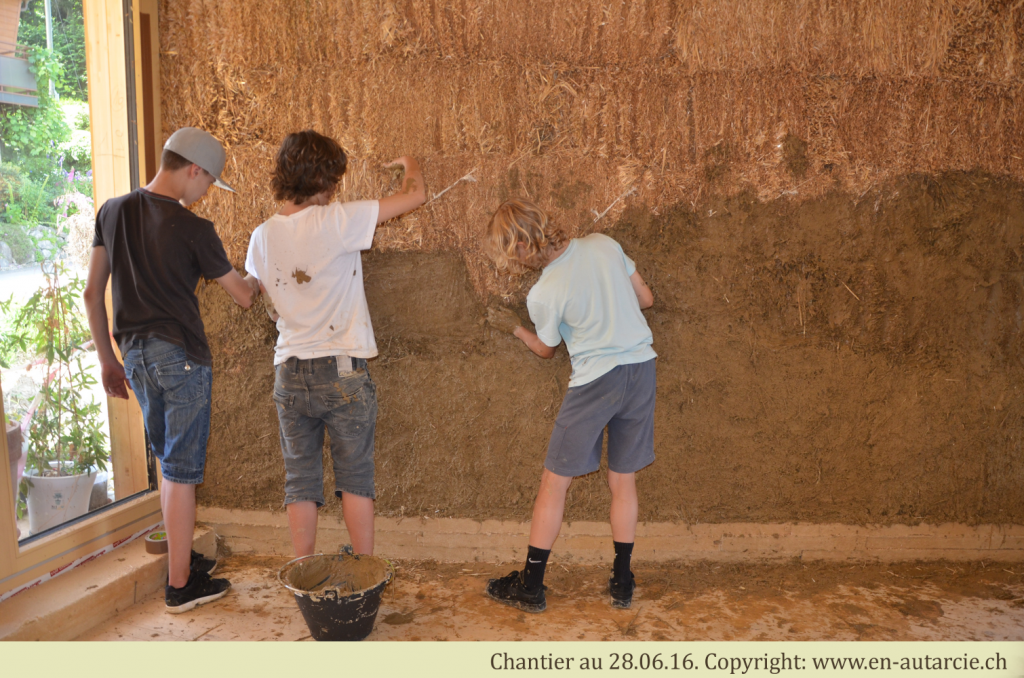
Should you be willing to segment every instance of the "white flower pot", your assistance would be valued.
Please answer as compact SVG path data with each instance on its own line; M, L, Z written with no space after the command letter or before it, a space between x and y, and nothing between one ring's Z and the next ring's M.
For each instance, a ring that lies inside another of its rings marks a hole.
M30 485L27 498L30 534L36 534L82 516L87 512L93 485L97 474L93 471L86 475L61 476L57 477L40 477L35 470L26 470L25 475Z

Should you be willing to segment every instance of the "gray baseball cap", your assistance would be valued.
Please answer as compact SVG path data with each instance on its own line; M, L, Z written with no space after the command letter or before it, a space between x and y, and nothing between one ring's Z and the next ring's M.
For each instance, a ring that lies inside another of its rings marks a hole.
M208 132L194 127L185 127L179 129L171 135L164 145L164 150L169 150L204 169L215 178L215 186L235 193L233 188L224 182L220 178L226 162L226 153L221 143Z

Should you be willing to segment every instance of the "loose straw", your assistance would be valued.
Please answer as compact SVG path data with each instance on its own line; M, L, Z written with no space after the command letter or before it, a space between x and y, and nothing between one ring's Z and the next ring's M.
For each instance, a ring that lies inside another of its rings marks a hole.
M637 190L634 186L614 200L604 211L599 214L595 210L591 210L596 216L592 223L595 223L604 217L619 201L632 194Z
M459 183L463 181L475 182L477 181L473 174L480 168L475 168L466 175L457 180L447 187L438 193L435 194L426 204L428 205L439 198Z

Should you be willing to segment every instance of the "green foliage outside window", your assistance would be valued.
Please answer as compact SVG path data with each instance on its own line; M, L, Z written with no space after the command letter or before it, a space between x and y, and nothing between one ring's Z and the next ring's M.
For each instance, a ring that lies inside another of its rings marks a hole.
M41 0L31 0L21 15L19 42L28 46L29 69L36 79L39 107L0 105L0 241L8 245L16 263L32 262L43 256L38 248L42 241L51 241L54 252L64 244L57 239L68 234L64 219L77 211L77 203L64 198L69 194L79 194L92 198L91 165L91 144L84 55L85 47L81 0L51 0L54 24L54 50L46 50L44 7ZM57 98L50 95L51 82L57 93Z
M43 48L32 47L29 54L29 68L37 82L39 106L35 108L15 106L4 106L0 112L0 136L3 140L4 154L12 152L26 159L31 160L57 155L59 145L70 141L72 131L67 122L63 111L58 101L49 96L49 82L60 83L64 72L58 55Z
M61 100L87 101L87 86L83 8L82 0L50 0L53 30L53 51L59 55L66 75L55 86ZM31 47L46 48L45 11L43 0L29 0L27 7L20 15L18 43Z

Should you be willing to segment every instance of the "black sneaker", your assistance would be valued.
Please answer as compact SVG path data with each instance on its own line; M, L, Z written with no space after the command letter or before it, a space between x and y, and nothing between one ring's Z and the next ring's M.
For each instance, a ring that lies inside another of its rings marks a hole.
M191 552L190 570L204 573L208 575L212 575L217 567L218 561L215 559L207 558L201 554L193 550Z
M610 603L613 608L626 609L630 608L634 591L636 587L635 582L635 576L630 572L628 584L616 581L613 575L609 580L609 593L611 597Z
M191 571L187 584L181 588L176 588L169 585L165 586L165 605L168 612L174 614L179 614L193 609L197 606L224 597L231 585L227 579L214 579L204 572Z
M532 592L526 589L521 571L514 571L505 577L489 580L486 589L487 595L496 600L527 612L536 613L542 612L546 609L545 588L542 584L538 590Z

